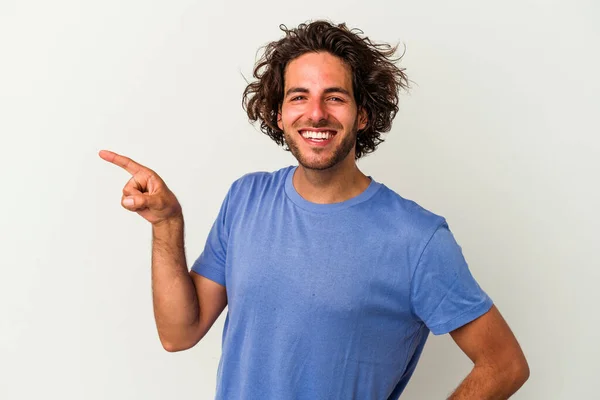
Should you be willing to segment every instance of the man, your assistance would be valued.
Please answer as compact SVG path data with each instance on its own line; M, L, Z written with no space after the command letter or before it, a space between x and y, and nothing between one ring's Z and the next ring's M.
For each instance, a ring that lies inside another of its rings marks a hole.
M430 331L436 334L449 333L475 366L450 399L506 399L528 379L528 366L517 341L489 297L474 280L445 219L396 194L359 170L355 160L376 149L397 111L398 90L407 86L407 78L391 59L396 48L376 44L341 25L318 21L291 29L283 28L285 37L268 45L254 72L255 80L244 91L244 105L251 121L260 120L262 130L294 155L300 165L269 173L250 173L233 182L202 252L188 273L184 250L182 210L176 198L155 172L113 152L101 151L99 156L126 169L133 175L123 190L122 206L139 214L153 224L152 271L154 310L160 340L167 351L187 350L201 340L227 305L216 398L227 399L397 399L411 377Z

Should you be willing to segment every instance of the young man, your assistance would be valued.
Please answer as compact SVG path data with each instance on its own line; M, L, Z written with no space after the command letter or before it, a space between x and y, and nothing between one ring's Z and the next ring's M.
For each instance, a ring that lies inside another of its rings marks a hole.
M216 396L220 399L395 399L401 394L414 370L430 331L436 334L448 333L473 362L475 367L450 398L455 399L505 399L514 393L528 378L528 366L517 341L489 297L474 280L445 219L404 198L360 171L355 160L375 149L397 112L398 90L406 87L407 79L391 58L396 48L376 44L341 25L318 21L285 31L285 37L268 45L254 72L255 80L244 91L244 105L251 121L260 120L262 130L294 155L299 165L268 173L249 173L232 184L206 242L205 248L188 273L184 250L182 210L176 198L157 174L125 157L104 150L99 156L124 168L133 175L123 190L122 205L153 223L152 275L154 308L159 337L166 351L177 351L191 348L203 337L228 304Z

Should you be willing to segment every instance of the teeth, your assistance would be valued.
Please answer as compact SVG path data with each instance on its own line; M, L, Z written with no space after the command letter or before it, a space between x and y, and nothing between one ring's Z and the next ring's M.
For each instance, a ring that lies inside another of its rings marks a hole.
M320 139L327 140L332 136L332 132L322 132L308 131L304 131L301 133L304 138L311 139Z

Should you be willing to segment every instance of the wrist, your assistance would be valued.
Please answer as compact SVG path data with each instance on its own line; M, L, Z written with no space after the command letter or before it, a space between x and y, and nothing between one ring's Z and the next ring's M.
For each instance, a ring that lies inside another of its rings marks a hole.
M171 232L174 230L178 230L183 228L184 223L183 214L178 212L176 215L166 218L152 224L153 231L164 231Z

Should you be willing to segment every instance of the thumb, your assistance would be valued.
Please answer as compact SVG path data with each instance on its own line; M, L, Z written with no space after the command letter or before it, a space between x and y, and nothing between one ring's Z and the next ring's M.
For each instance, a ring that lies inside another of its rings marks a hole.
M146 196L142 195L135 195L131 196L123 196L122 202L122 206L128 210L133 211L137 211L146 208L148 205L148 200Z

